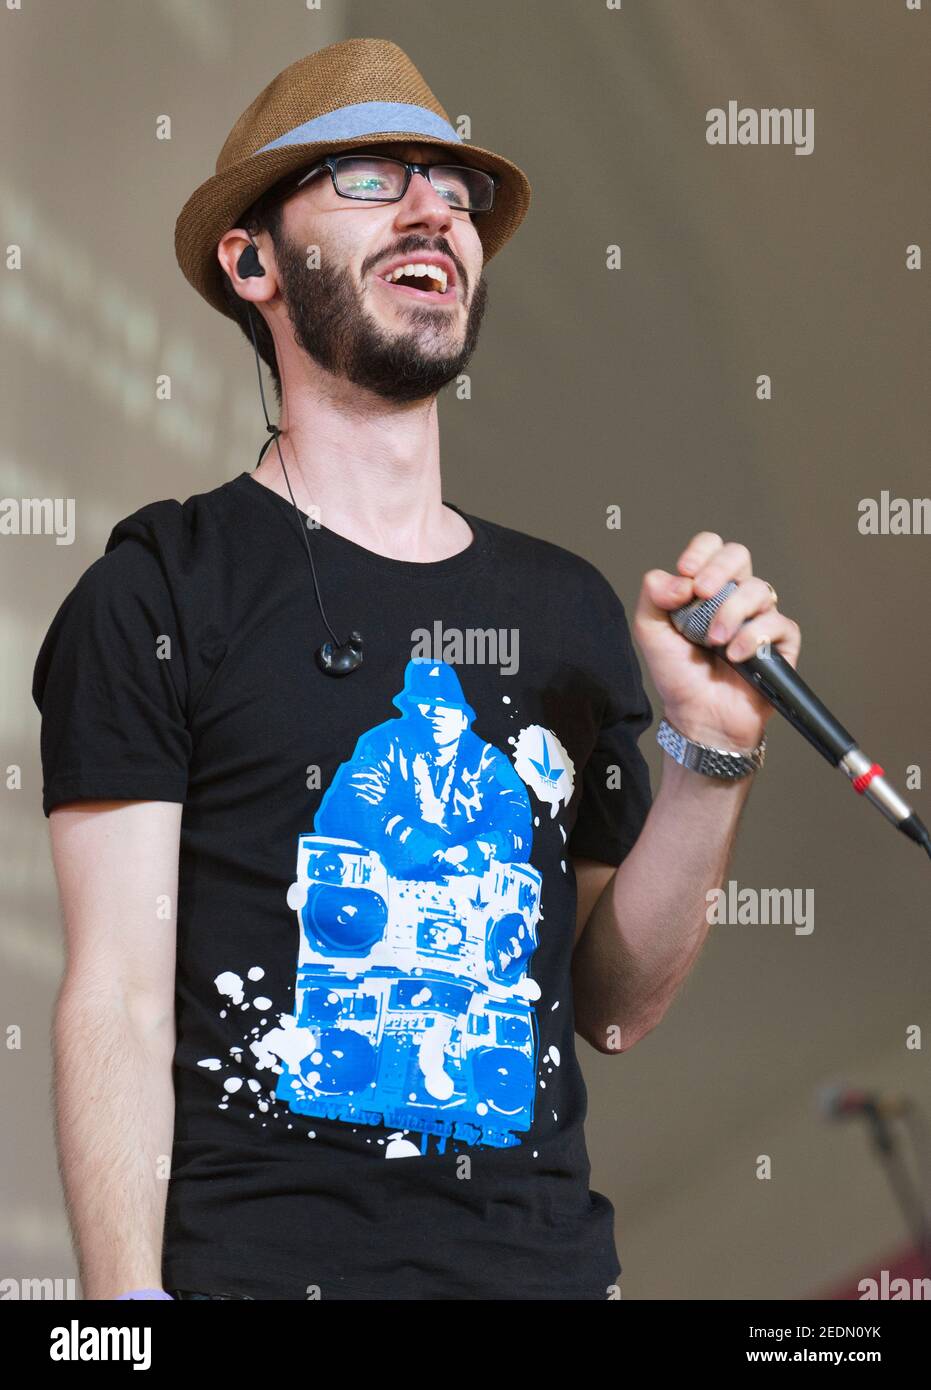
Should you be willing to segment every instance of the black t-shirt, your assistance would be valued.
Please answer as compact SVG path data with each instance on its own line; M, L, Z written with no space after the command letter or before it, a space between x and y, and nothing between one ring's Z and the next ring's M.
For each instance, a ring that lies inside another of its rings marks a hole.
M246 472L203 494L151 503L114 526L103 555L86 570L55 616L37 658L32 694L42 714L43 810L79 798L134 798L183 802L177 915L175 1125L162 1269L165 1287L286 1299L603 1299L619 1272L611 1202L592 1190L583 1126L588 1096L576 1057L571 976L576 900L571 854L619 865L637 838L652 801L648 768L636 740L653 719L621 602L596 566L561 547L463 512L474 538L459 554L425 564L383 557L321 526L308 531L326 614L335 633L362 632L364 664L340 680L320 672L313 653L325 638L300 528L308 518Z

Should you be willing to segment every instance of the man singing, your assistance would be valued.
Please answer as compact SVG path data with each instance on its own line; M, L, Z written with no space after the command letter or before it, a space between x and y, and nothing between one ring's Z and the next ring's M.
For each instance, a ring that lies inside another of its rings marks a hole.
M257 467L183 501L155 500L121 521L56 613L37 658L32 692L42 714L44 793L69 953L55 1018L55 1095L60 1159L85 1298L594 1300L618 1296L612 1203L590 1187L576 1033L607 1056L628 1050L661 1022L707 933L706 893L721 884L772 708L733 671L680 636L667 614L736 580L710 635L736 660L770 641L795 665L801 637L742 545L701 529L680 550L674 568L644 574L632 625L611 585L593 564L561 547L465 511L442 496L437 398L475 350L486 301L485 265L516 231L530 204L529 181L513 162L462 140L411 60L391 41L355 38L298 60L273 79L233 126L211 176L185 202L174 241L184 276L210 306L238 323L273 375L281 412ZM490 647L458 664L441 650L411 667L417 633L518 632L520 659L503 670ZM654 798L638 739L653 721L632 635L662 702L663 778ZM540 460L510 459L538 488ZM566 170L563 193L584 208L584 192Z

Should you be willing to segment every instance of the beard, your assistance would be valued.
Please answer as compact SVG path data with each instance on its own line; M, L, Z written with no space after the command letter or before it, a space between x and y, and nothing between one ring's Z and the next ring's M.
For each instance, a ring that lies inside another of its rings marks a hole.
M487 301L487 281L481 273L471 298L462 345L453 346L452 314L446 309L419 306L413 301L404 309L411 326L409 330L385 330L367 311L350 270L325 265L311 271L306 265L305 254L284 237L274 247L282 294L298 345L321 367L394 403L408 403L431 397L462 373L474 350ZM413 248L409 254L426 255L422 248Z

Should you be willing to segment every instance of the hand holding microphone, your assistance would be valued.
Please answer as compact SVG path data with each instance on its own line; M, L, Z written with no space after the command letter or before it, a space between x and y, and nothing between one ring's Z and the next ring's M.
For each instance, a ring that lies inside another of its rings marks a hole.
M663 701L668 720L689 739L742 752L758 744L768 719L776 709L833 765L841 767L858 793L867 797L897 828L931 853L931 835L916 814L886 780L881 767L862 752L852 735L835 719L795 670L801 643L800 627L777 610L778 597L772 586L753 575L750 551L738 543L724 544L717 534L703 531L694 536L677 561L679 576L653 569L645 575L633 627ZM708 661L701 648L710 649L718 660Z
M632 628L662 699L666 716L690 739L743 752L758 745L774 709L770 702L747 684L725 664L711 661L698 647L683 641L670 620L671 611L697 599L707 599L733 581L734 587L716 607L714 620L725 627L722 635L713 637L734 661L752 656L760 640L778 645L787 664L796 665L802 640L798 624L777 610L775 590L752 572L752 558L746 546L733 542L725 544L716 533L700 532L689 542L677 561L677 575L656 568L645 573Z

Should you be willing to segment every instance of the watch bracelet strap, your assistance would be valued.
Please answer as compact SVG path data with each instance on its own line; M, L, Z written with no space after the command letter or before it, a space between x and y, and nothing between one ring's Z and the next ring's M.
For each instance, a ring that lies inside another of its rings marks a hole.
M743 778L762 768L765 760L766 735L751 753L743 753L717 748L693 741L663 717L657 729L656 738L660 746L679 764L704 775L730 780Z

